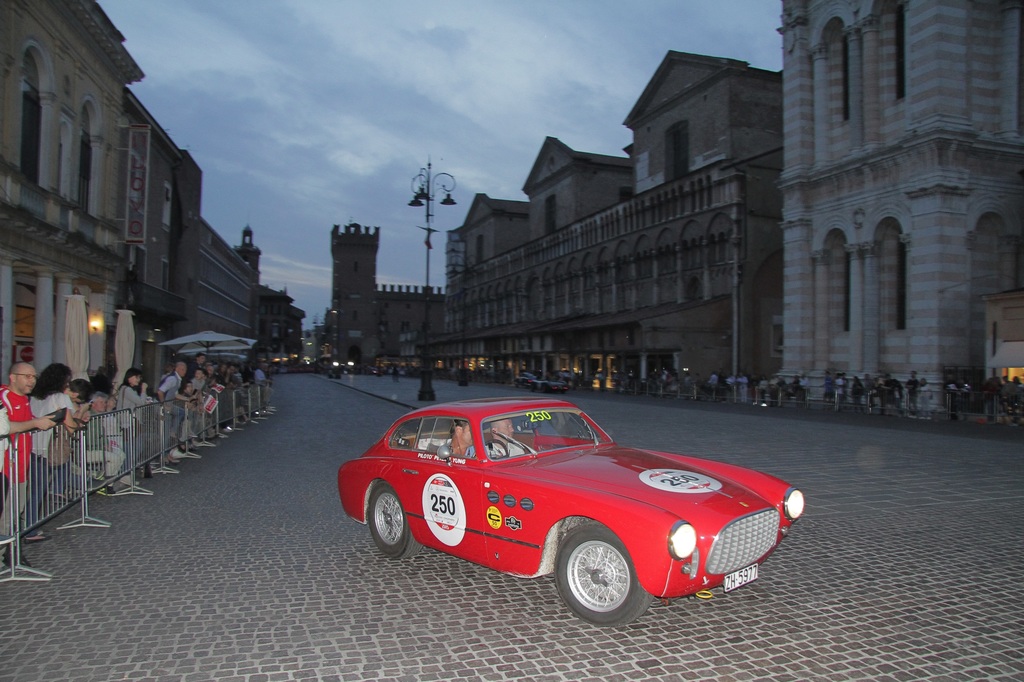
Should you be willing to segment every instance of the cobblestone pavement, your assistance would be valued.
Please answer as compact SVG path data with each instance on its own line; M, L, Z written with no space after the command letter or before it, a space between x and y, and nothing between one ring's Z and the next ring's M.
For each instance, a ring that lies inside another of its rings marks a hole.
M50 583L0 583L0 680L155 681L399 680L1024 680L1024 466L1024 433L1001 427L831 415L596 394L568 394L622 442L713 457L768 471L804 488L809 510L750 586L708 601L685 599L655 607L628 627L596 628L572 617L557 599L553 578L516 579L430 550L406 561L388 561L375 551L367 528L344 517L336 496L336 470L341 461L359 454L415 401L419 381L359 376L334 381L311 375L280 375L274 397L277 413L183 463L180 475L148 479L153 497L91 498L90 513L112 527L56 530L63 517L47 527L53 540L26 549L33 565L56 574ZM518 388L437 383L438 400L518 392Z

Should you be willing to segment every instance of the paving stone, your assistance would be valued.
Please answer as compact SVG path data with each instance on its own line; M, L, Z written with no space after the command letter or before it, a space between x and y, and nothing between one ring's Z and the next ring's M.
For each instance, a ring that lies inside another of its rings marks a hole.
M519 580L430 550L406 561L390 561L377 554L366 527L346 519L337 500L336 473L340 462L358 455L416 401L419 381L356 376L332 380L310 375L277 376L274 416L240 431L181 466L181 474L146 480L153 497L90 498L89 513L112 527L57 530L69 514L47 526L54 540L27 550L34 565L56 574L49 583L0 583L0 681L97 680L272 682L280 680L736 680L1011 680L1024 678L1021 649L1024 577L1019 538L1024 519L1024 429L822 413L588 393L568 393L623 443L720 459L773 473L805 489L809 510L750 586L706 602L690 598L655 606L636 622L618 629L595 628L572 617L559 602L552 577ZM513 388L435 381L438 399L526 394Z

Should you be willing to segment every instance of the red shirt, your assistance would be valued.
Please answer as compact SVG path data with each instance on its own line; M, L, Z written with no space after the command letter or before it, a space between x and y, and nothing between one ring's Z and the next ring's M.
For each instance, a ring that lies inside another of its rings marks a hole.
M0 391L0 399L8 414L9 422L21 422L30 421L34 418L32 414L29 397L16 394L5 386ZM11 437L10 441L14 443L17 455L18 469L17 483L25 482L32 445L32 437L30 433L23 433ZM3 460L3 475L10 478L9 467L9 457L5 456Z

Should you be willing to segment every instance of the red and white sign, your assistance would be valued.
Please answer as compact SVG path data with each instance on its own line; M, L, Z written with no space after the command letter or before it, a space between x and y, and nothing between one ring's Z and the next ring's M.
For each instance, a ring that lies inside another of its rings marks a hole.
M34 345L15 345L15 351L14 355L17 359L17 361L22 362L30 363L34 361Z
M128 157L126 224L125 243L130 244L145 244L146 228L146 207L150 138L150 125L132 125L129 130Z

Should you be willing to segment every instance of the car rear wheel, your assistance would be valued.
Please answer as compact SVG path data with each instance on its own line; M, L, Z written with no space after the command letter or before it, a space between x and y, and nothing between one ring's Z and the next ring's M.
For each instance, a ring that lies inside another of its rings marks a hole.
M411 534L402 505L396 493L390 485L381 483L374 488L369 503L368 523L373 540L380 551L389 558L398 559L410 557L418 553L422 546Z
M625 547L615 534L603 526L588 524L572 529L564 538L558 552L556 575L556 584L561 599L572 612L583 620L602 626L615 626L629 623L644 613L651 604L652 598L639 584L633 564Z

